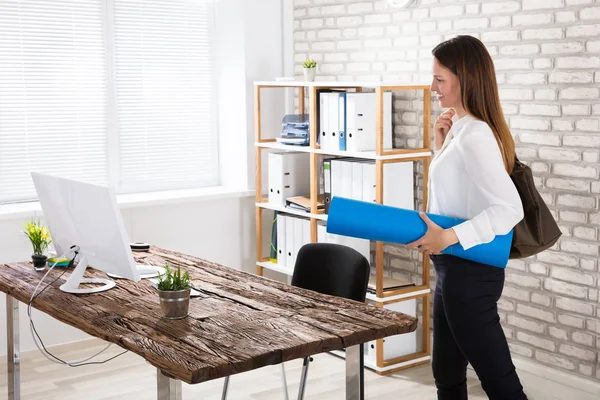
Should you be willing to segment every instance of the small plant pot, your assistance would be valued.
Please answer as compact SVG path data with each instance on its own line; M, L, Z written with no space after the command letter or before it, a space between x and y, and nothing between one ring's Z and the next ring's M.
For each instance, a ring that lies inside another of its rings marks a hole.
M188 316L190 296L191 289L189 288L184 290L168 291L158 290L161 309L164 317L168 319L182 319Z
M32 254L31 258L33 263L34 269L37 271L43 271L46 269L47 263L47 256L45 255L36 254Z
M315 80L316 67L312 68L305 68L303 69L304 77L305 81L309 81L311 82Z

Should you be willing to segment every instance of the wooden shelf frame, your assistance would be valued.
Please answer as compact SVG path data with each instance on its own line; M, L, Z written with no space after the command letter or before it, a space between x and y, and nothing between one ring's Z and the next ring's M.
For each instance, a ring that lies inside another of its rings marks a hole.
M354 157L376 160L376 203L383 204L384 165L388 163L419 161L423 162L422 211L426 210L427 204L429 168L432 154L431 139L431 93L429 85L404 85L392 83L330 82L254 82L255 132L256 240L257 274L262 276L265 268L289 275L293 272L293 268L272 263L263 253L263 211L267 209L281 211L310 219L310 241L316 243L318 221L327 221L327 215L317 210L318 186L318 155L332 155L337 156L350 155ZM317 143L317 95L319 90L332 88L362 91L366 88L374 88L376 95L376 148L374 152L354 153L330 150L322 150ZM306 151L309 156L311 213L306 213L286 209L280 206L270 204L262 192L262 152L266 149L276 149L288 151ZM422 299L422 337L423 350L391 359L384 359L383 340L378 340L376 352L376 372L381 375L428 362L431 353L430 332L430 262L427 256L422 257L422 284L411 287L392 290L383 290L384 242L375 241L375 270L376 294L370 297L379 308L387 304L414 299ZM305 114L308 101L310 146L296 146L279 144L274 138L263 138L261 134L261 90L283 88L297 88L298 114ZM387 91L400 91L404 90L423 90L422 148L384 150L383 145L383 94ZM397 368L392 366L403 364Z

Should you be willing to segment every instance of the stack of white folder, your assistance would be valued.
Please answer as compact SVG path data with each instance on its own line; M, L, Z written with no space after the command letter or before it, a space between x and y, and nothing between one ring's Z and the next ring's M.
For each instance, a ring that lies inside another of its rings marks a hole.
M383 356L384 360L403 356L415 353L423 348L422 337L422 324L419 324L417 330L412 332L399 335L395 335L384 338L383 349ZM417 299L410 299L384 305L384 308L405 314L413 317L417 317ZM365 360L365 364L376 365L377 355L377 345L376 341L369 341L364 348ZM374 302L368 300L367 303L374 305Z
M376 166L374 160L369 160L346 157L344 158L332 158L323 160L324 186L324 195L325 211L328 212L328 207L333 197L338 196L363 201L376 202ZM408 209L414 209L414 173L412 160L407 162L384 163L383 182L383 204Z
M285 207L287 198L306 195L310 193L309 154L305 152L275 152L268 155L268 199L271 204Z
M376 147L376 94L359 92L320 92L319 97L318 127L319 137L319 143L322 150L345 151L351 152L374 151ZM384 92L383 123L383 149L392 149L392 92Z
M292 273L295 265L298 252L302 246L311 242L310 237L310 219L299 217L293 215L278 213L276 220L277 242L277 264L286 268ZM345 245L353 248L360 252L367 260L371 260L370 253L370 242L367 240L332 234L326 232L326 225L320 224L317 228L318 243L335 243Z

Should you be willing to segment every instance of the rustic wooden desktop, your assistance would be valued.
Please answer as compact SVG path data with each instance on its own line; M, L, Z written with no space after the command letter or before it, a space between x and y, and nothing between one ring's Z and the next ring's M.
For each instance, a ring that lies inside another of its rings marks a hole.
M157 368L157 399L162 400L181 400L181 382L194 384L328 351L346 349L346 399L360 399L364 391L359 352L362 343L389 336L414 331L418 323L414 317L353 301L317 293L237 270L192 256L154 247L147 253L134 253L137 262L162 265L166 262L189 272L195 287L202 296L191 298L188 318L174 321L162 318L156 291L146 279L141 281L117 280L117 286L107 291L93 294L77 295L61 292L59 287L69 275L69 270L33 301L32 307L85 332L138 354ZM45 272L36 272L29 261L0 265L0 291L7 293L8 400L20 399L19 306L19 301L28 304L35 288ZM39 290L57 278L65 270L57 267L51 271ZM87 275L106 276L102 272L88 268ZM42 337L49 332L40 332Z

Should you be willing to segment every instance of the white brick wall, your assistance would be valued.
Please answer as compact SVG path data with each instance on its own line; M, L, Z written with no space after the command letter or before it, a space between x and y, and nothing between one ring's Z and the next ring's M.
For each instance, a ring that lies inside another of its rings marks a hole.
M463 0L419 0L409 9L392 9L382 0L294 0L295 74L302 77L301 63L308 54L319 62L317 80L360 80L365 79L406 80L429 84L431 80L431 49L441 41L459 34L471 34L483 40L495 60L503 108L516 142L518 155L534 169L536 183L564 232L564 237L550 250L529 259L510 262L504 293L500 304L501 316L513 353L586 377L600 378L600 308L598 304L599 285L600 163L600 0L526 0L517 1ZM422 120L421 106L415 93L395 93L394 146L416 146L420 130L417 122ZM403 278L418 279L420 255L396 246L386 246L386 271ZM440 112L437 102L433 102L433 117Z

